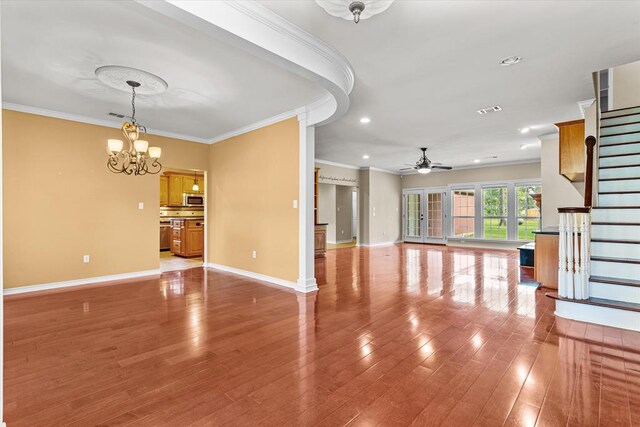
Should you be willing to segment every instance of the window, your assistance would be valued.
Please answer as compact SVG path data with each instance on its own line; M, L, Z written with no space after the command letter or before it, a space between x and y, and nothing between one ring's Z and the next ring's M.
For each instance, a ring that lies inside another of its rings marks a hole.
M453 208L452 231L454 237L458 237L471 238L475 237L474 223L475 217L475 189L457 189L452 191Z
M406 225L405 236L410 237L421 237L421 229L420 231L421 223L420 219L421 215L421 209L420 194L414 194L407 194L406 221Z
M508 224L508 210L507 187L494 187L490 188L483 188L482 192L483 214L483 230L485 239L507 239L508 235L507 222Z
M526 185L522 186L516 186L517 218L517 240L534 240L533 230L539 230L541 227L541 215L540 210L536 205L535 201L532 196L541 193L541 186L537 185Z

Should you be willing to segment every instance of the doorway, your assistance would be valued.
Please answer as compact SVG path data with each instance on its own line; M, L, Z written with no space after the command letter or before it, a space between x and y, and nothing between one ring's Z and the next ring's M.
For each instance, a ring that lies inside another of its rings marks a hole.
M445 244L445 239L444 228L446 215L445 212L445 189L441 188L435 188L433 189L425 189L403 190L403 238L404 242L426 243Z

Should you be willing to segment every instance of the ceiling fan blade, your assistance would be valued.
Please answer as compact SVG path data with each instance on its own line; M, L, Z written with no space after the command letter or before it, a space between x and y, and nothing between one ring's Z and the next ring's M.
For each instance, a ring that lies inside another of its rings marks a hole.
M450 170L453 168L449 166L431 166L432 169L437 169Z
M407 171L416 169L412 167L410 168L404 168L398 170L400 171Z
M438 162L437 162L433 162L430 164L435 166L438 165L438 166L443 164Z

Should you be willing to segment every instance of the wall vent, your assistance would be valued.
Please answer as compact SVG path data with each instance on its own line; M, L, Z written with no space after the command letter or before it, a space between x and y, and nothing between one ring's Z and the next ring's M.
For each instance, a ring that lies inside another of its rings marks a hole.
M477 109L477 113L482 115L495 112L502 111L502 109L501 107L496 105L496 106L489 107L478 110Z

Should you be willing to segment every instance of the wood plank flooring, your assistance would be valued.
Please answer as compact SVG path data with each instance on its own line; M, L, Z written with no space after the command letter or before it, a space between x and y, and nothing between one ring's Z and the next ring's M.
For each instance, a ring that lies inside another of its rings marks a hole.
M555 318L553 301L529 286L520 286L516 252L404 244L383 247L328 250L326 259L317 261L316 270L320 291L310 295L299 294L229 274L200 268L166 273L162 277L35 296L5 297L5 418L9 426L97 425L368 426L448 425L453 426L539 425L543 426L640 425L640 334Z

